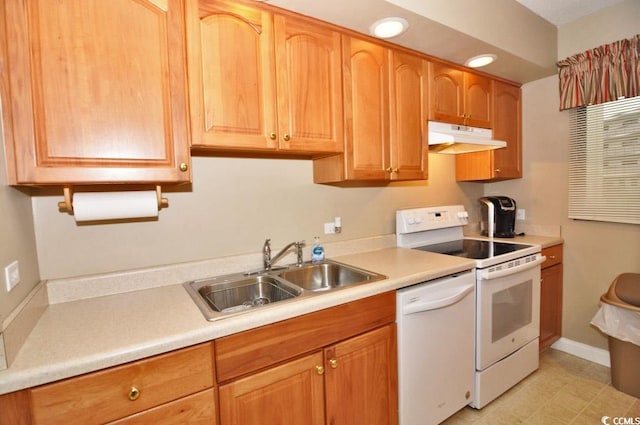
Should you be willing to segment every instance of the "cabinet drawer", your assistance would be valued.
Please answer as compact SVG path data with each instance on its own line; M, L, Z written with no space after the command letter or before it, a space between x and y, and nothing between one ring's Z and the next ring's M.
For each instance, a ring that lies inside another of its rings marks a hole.
M206 389L213 386L212 343L203 344L77 377L38 387L31 390L33 424L46 424L85 425L103 423L128 416ZM138 397L132 394L137 390Z
M294 357L316 350L333 343L365 332L395 321L395 290L378 295L340 305L218 339L215 342L217 382L224 382L274 365Z
M554 265L562 263L563 259L563 244L553 246L542 249L542 255L547 257L546 261L542 265L542 269L550 267Z
M157 407L141 412L113 422L109 422L109 425L145 425L149 424L158 425L181 425L185 424L194 425L211 425L215 424L215 402L213 389L209 389L204 391L191 395Z

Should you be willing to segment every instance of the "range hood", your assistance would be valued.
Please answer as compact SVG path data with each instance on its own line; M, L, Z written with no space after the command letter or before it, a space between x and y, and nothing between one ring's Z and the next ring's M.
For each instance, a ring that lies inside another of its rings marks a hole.
M456 154L483 151L507 147L505 141L493 139L492 129L481 128L439 122L428 121L428 130L429 152L436 153Z

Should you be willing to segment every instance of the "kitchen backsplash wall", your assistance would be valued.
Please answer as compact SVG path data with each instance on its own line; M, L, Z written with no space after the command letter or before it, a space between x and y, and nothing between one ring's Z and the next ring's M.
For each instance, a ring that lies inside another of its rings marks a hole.
M41 277L47 279L131 269L249 253L260 252L265 238L271 238L274 250L294 240L305 239L309 244L317 234L325 243L395 233L395 210L402 208L460 203L471 207L482 194L482 184L455 182L454 156L431 154L429 160L429 181L425 182L396 183L388 187L344 188L313 184L311 160L286 160L198 157L193 158L193 183L191 191L165 193L171 207L161 210L158 221L94 225L77 225L72 216L58 212L57 203L63 196L33 196L34 220ZM342 217L343 229L341 234L323 235L323 223L332 221L335 216Z
M3 323L12 311L27 295L33 289L40 279L39 275L35 236L33 224L31 198L30 196L11 187L7 186L5 158L1 118L0 119L0 283L0 334L3 330ZM19 261L20 277L20 282L11 292L7 292L4 280L4 268L15 260Z

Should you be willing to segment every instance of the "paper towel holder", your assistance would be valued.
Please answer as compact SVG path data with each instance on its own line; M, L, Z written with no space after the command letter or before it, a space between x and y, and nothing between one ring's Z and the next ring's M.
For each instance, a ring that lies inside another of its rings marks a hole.
M66 212L73 216L73 194L71 188L66 185L63 189L64 201L58 202L58 207L61 212ZM156 185L156 192L158 205L158 209L167 208L169 205L168 199L162 197L162 190L160 185Z

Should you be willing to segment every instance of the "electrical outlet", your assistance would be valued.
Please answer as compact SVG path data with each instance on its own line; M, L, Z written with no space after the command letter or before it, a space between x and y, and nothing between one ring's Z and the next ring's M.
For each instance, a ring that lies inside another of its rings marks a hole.
M12 263L5 267L5 280L7 291L11 291L20 281L19 264L17 260L12 262Z
M335 232L335 226L334 222L330 222L328 223L324 223L324 234L334 234Z
M519 220L525 220L526 215L525 214L525 210L523 209L517 209L516 212L516 219Z

